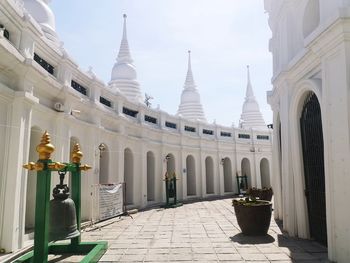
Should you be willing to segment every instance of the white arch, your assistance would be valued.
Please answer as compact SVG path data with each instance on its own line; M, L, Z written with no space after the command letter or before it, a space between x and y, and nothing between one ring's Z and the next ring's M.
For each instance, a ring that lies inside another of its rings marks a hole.
M186 163L187 179L187 196L191 196L196 195L196 176L195 161L194 157L192 155L188 155L186 159Z
M168 170L166 170L168 174L172 175L176 171L175 166L176 168L175 159L175 158L173 154L169 153L168 155L167 153L166 159L167 163L167 167L166 169Z
M155 159L154 154L152 151L148 151L147 154L147 201L154 201L155 199Z
M247 176L248 185L247 186L248 188L252 187L252 183L251 168L250 162L249 158L246 158L246 157L241 160L241 170L242 176Z
M124 177L126 196L125 204L129 205L133 204L134 200L134 170L133 163L134 163L132 151L128 148L127 147L124 151Z
M322 84L320 80L304 80L296 85L290 101L289 115L290 127L290 137L296 141L291 143L291 154L293 169L293 177L294 185L288 186L293 190L295 199L294 201L296 209L295 208L296 218L296 224L298 236L302 238L310 238L307 205L307 201L304 193L305 185L305 179L304 174L302 146L300 132L300 121L301 114L305 100L309 93L313 92L316 96L320 104L322 119L322 123L324 123L322 111ZM326 180L326 198L327 196L327 177ZM323 127L323 133L324 131L324 125ZM293 200L289 201L293 203Z
M260 161L260 168L261 184L262 188L269 188L271 187L270 172L270 165L268 159L264 157Z
M304 10L303 19L303 34L304 38L305 38L311 34L319 25L320 21L320 11L319 0L309 0Z
M213 158L209 156L205 158L205 164L206 182L206 194L213 194L215 193L214 186L214 165Z
M232 166L230 158L226 157L223 161L223 165L224 183L224 192L233 192L233 185L232 170Z

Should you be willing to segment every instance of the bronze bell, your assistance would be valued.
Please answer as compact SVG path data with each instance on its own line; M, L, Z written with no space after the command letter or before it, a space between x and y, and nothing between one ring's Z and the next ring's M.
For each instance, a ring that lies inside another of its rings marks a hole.
M54 241L74 238L80 235L80 233L77 228L76 210L75 205L73 200L69 198L69 189L67 185L63 183L65 172L59 172L60 176L60 183L53 190L53 197L55 198L50 201L50 212L49 235L49 241Z

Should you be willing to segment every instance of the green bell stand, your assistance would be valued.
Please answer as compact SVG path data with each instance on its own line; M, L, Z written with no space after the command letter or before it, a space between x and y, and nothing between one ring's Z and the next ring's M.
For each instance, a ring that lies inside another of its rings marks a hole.
M165 180L166 198L166 204L161 207L168 208L173 208L177 207L182 206L182 203L179 203L177 200L177 195L176 182L177 180L175 172L171 175L168 174L168 172L166 172L164 182Z
M85 255L81 262L85 263L96 262L103 256L107 249L107 241L89 242L81 242L81 235L75 237L70 239L70 243L57 244L49 241L50 201L51 173L55 171L71 172L71 177L72 189L71 194L76 210L77 231L81 232L81 171L86 171L92 168L87 165L81 165L80 161L83 155L78 144L75 143L72 154L72 163L64 163L54 162L50 159L51 155L55 148L50 142L50 138L49 133L45 132L40 143L36 149L39 154L39 160L35 163L31 162L27 164L23 165L24 168L37 171L37 183L36 198L35 215L34 250L29 252L18 259L14 262L37 263L44 263L48 262L48 254L62 254Z

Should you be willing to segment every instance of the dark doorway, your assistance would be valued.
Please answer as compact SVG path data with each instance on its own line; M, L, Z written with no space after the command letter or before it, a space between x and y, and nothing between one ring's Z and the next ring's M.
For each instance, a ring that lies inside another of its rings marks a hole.
M327 238L325 186L324 163L324 155L323 138L321 112L320 105L316 96L314 93L310 93L307 97L303 108L300 120L301 133L303 156L305 183L305 193L307 201L310 232L311 237L322 244L327 245Z

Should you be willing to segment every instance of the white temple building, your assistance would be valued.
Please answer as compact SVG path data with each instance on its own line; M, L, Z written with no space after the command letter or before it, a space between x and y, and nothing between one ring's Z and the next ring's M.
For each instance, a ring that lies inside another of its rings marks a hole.
M350 42L349 37L350 1L338 0L300 0L296 1L284 0L265 0L265 8L269 15L269 25L272 31L272 37L269 44L269 48L273 56L273 90L268 92L267 97L273 111L274 140L273 145L273 166L272 179L275 196L275 217L283 221L283 228L291 237L310 238L327 246L329 259L333 262L344 263L350 262L350 216L349 205L350 193L349 189L350 181L350 110L349 82L350 78Z
M127 38L126 16L124 16L124 30L116 63L112 69L111 80L107 85L96 76L91 69L85 73L67 53L55 31L55 17L46 0L23 0L2 0L0 4L0 150L0 236L0 250L16 251L31 242L33 238L36 173L23 169L22 164L38 159L36 148L44 131L48 131L55 149L52 159L62 162L69 162L73 145L78 142L84 155L83 162L91 165L93 169L85 173L82 179L82 221L99 220L97 199L92 194L95 185L126 182L126 203L128 208L142 208L164 203L165 195L164 176L166 172L175 172L177 177L177 195L179 200L199 199L236 194L238 190L236 175L248 175L248 186L269 187L272 149L272 129L266 129L252 91L252 85L248 83L246 103L242 113L244 124L241 128L207 123L205 117L198 90L193 79L190 56L185 84L177 114L172 114L144 105ZM54 175L52 185L57 183L59 177Z

